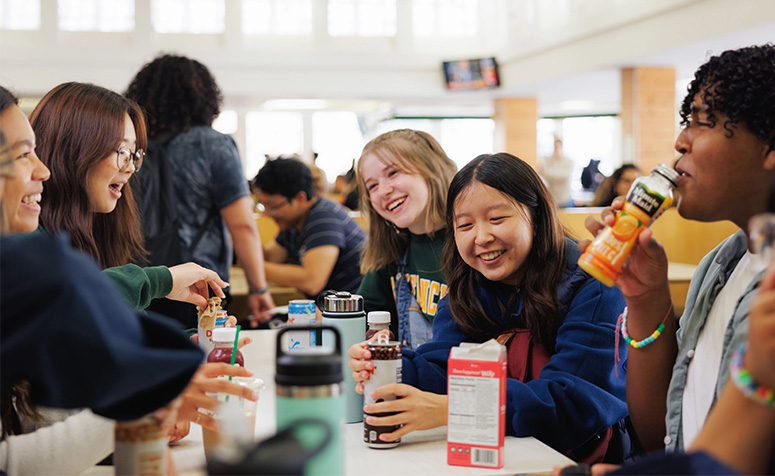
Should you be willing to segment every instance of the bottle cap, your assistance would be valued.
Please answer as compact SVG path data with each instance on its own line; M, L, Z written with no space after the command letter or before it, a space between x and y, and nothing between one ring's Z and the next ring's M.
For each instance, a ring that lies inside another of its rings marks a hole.
M374 323L379 323L390 324L391 320L391 316L389 312L385 311L372 311L367 314L367 321L369 324Z
M677 185L677 181L680 175L677 171L668 165L663 163L659 163L653 171L666 178L674 187Z
M212 334L212 338L213 342L226 343L233 343L235 339L236 335L236 328L230 327L222 327L213 329Z

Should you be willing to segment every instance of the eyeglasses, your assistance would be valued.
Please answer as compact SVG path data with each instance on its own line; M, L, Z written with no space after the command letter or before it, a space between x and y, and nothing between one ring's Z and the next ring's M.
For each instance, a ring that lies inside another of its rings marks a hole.
M291 201L287 199L279 203L274 205L270 205L262 203L257 204L260 210L261 208L263 212L269 215L273 215L275 213L284 206Z
M128 170L130 162L134 164L135 172L139 171L142 165L145 154L142 148L132 152L130 148L126 146L123 146L116 151L117 155L117 164L119 171L123 172Z

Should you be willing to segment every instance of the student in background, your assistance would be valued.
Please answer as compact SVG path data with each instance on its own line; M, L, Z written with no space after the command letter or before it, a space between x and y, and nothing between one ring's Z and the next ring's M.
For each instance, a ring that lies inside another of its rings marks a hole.
M157 144L166 134L166 151L170 160L178 212L181 222L178 234L184 247L189 248L203 226L207 225L192 255L192 261L217 272L223 281L228 281L232 258L232 244L239 263L244 269L249 288L248 303L254 324L268 320L271 316L265 312L274 307L264 274L261 241L253 215L253 204L234 139L213 129L211 125L220 112L222 96L215 79L204 64L183 56L163 55L144 65L132 80L125 95L139 104L145 114L149 140ZM195 327L196 312L191 306L182 309L158 301L151 308L181 320L188 327Z
M641 175L640 170L634 164L625 164L616 169L610 177L605 178L596 191L595 196L589 206L598 207L610 206L614 199L618 196L625 196L633 182Z
M288 158L279 158L267 162L254 178L252 185L265 213L273 219L280 229L279 233L264 249L266 260L264 267L268 278L281 285L295 287L312 299L325 289L355 293L362 280L358 265L366 234L341 205L315 193L313 174L308 166L299 160Z
M554 142L554 150L552 156L541 158L539 165L539 171L555 201L561 208L573 206L573 202L571 196L571 182L575 166L574 162L564 156L562 140L557 137Z
M363 296L366 311L390 311L392 316L391 329L406 347L413 348L431 340L433 319L437 312L439 302L447 292L447 282L441 267L441 251L446 241L444 215L448 187L456 168L437 141L426 132L403 129L385 133L370 141L364 148L357 165L356 179L360 193L360 206L368 225L368 238L360 269L365 274L358 293Z
M619 289L606 287L576 266L580 255L575 242L565 235L554 202L537 173L526 162L506 153L479 156L458 172L450 185L446 210L447 241L442 257L450 293L441 301L434 323L433 341L414 351L404 351L402 383L379 387L371 396L377 401L381 395L394 394L403 398L365 406L365 413L396 413L391 416L366 418L374 426L404 425L400 430L380 436L389 442L410 432L445 425L447 417L447 362L451 348L463 342L483 342L494 338L507 346L508 375L506 395L506 433L515 436L533 436L578 461L621 461L633 451L628 425L623 375L617 376L614 359L616 322L625 304ZM350 364L359 392L374 366L363 342L349 348ZM626 347L622 339L617 350L626 359Z

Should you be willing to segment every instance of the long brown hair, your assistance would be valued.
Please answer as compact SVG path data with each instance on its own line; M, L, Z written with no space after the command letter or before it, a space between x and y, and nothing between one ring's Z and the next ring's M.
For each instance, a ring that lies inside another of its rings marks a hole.
M360 208L369 225L368 237L361 263L361 273L375 270L399 259L406 248L411 234L405 229L398 229L378 214L372 206L363 176L362 165L366 156L372 154L385 164L393 167L401 172L418 175L424 178L429 190L429 202L425 210L424 220L427 228L435 231L444 228L447 190L456 170L456 166L433 137L425 132L406 129L401 129L385 133L371 140L364 148L358 162L356 176L360 199Z
M554 353L554 345L558 324L557 288L562 279L566 264L566 234L558 217L555 203L541 179L531 166L520 159L507 153L480 155L460 170L452 180L447 200L447 241L442 253L442 261L448 282L449 303L454 318L464 333L479 341L492 338L491 329L500 327L495 320L486 313L476 293L477 289L490 287L494 284L477 271L466 264L458 251L455 239L454 210L458 196L476 182L492 187L524 206L533 229L532 247L520 271L522 278L519 287L523 301L522 317L525 325L532 335L550 354ZM499 303L503 312L508 303Z
M104 267L124 265L144 254L141 232L137 209L129 182L122 187L123 199L119 199L115 210L110 213L95 213L91 211L87 191L87 175L91 169L115 151L122 141L126 114L132 119L137 139L137 148L146 149L146 127L141 110L134 102L112 91L92 84L72 82L59 85L47 93L31 113L30 122L36 135L38 156L51 171L51 178L44 187L44 204L40 217L41 225L49 232L69 232L74 247L92 256Z

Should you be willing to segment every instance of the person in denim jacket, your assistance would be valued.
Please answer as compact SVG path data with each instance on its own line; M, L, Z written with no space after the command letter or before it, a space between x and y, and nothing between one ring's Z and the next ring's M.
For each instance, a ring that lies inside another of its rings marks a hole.
M650 345L630 351L627 378L627 400L633 422L646 450L681 450L691 446L727 381L729 364L734 351L745 341L748 330L748 312L766 263L748 247L748 223L753 216L766 210L768 194L775 178L775 85L771 79L775 74L775 45L768 44L727 51L712 57L697 70L680 110L683 127L674 146L681 156L675 167L681 176L678 181L678 212L683 218L706 222L730 220L741 229L722 243L702 260L691 282L684 313L677 324L673 314L667 274L668 256L648 228L642 233L626 267L616 283L624 295L628 306L628 333L635 340L647 338L663 321L666 325L662 335ZM613 222L612 209L606 209L601 220L590 220L587 226L594 234ZM620 210L624 200L618 198L611 207ZM583 251L590 242L582 241L578 245Z

